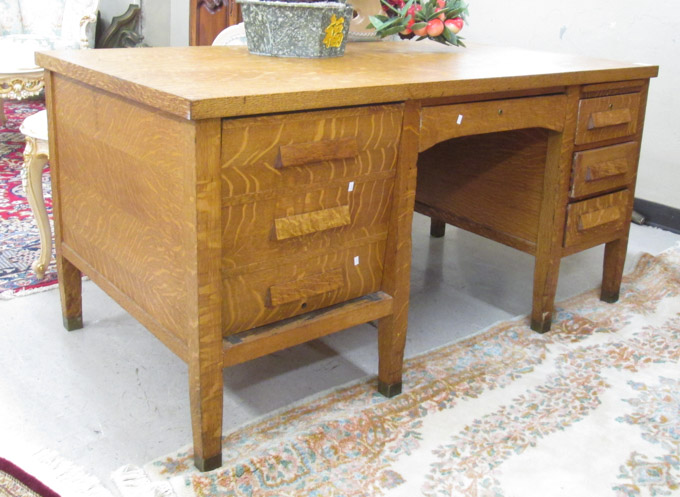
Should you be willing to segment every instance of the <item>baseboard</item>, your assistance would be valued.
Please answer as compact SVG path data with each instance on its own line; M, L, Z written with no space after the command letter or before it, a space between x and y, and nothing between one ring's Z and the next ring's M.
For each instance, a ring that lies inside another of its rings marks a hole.
M642 199L634 198L634 210L638 213L644 216L645 220L643 224L660 228L680 235L680 209L675 208Z

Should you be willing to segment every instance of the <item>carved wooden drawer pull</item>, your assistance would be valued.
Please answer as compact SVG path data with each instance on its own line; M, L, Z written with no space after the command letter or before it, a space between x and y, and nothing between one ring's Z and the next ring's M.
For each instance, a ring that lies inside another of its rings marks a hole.
M587 169L585 180L589 182L596 181L620 175L627 174L629 167L629 161L625 158L615 159L617 160L606 161L590 165Z
M283 168L330 160L345 159L355 157L358 153L358 147L356 138L341 139L301 143L281 146L279 152L276 163L276 168Z
M616 221L620 220L622 216L622 208L618 206L616 206L586 213L579 216L578 231L584 231Z
M343 286L344 280L342 269L338 268L327 272L313 275L297 280L271 286L270 291L271 305L276 306L291 302L302 300L306 298L335 290Z
M275 219L275 225L276 239L281 240L308 234L342 226L349 225L351 221L349 205L342 206L331 208Z
M632 120L632 116L629 108L619 109L592 113L588 125L589 130L602 128L624 124L629 124Z

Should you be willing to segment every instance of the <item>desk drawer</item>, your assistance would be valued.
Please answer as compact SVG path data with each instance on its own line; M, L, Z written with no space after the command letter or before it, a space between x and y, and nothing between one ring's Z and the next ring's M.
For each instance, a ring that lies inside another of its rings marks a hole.
M640 101L640 93L632 93L580 100L579 105L575 144L580 145L635 135L637 130Z
M564 247L569 247L579 245L588 245L591 241L593 245L605 242L609 238L613 239L619 236L619 232L625 229L630 217L629 211L630 207L630 193L628 189L618 192L571 204L567 208L567 218Z
M324 253L255 271L246 270L240 274L233 274L224 279L223 321L224 325L223 332L225 336L322 308L378 291L381 286L385 245L384 240L338 250L328 250Z
M284 264L293 259L298 259L304 254L323 252L358 243L362 240L387 238L390 202L393 185L393 176L391 172L383 178L361 177L355 181L338 180L326 186L304 186L286 191L274 191L265 198L241 204L236 202L244 199L253 200L249 196L236 197L223 206L223 249L222 268L228 274L248 266L255 270L271 263Z
M623 144L600 148L579 152L574 155L570 198L579 198L624 187L632 182L636 169L639 146L638 142L628 142Z
M287 114L224 120L222 128L222 193L225 200L246 194L253 202L275 190L284 191L306 185L323 185L340 180L350 182L362 177L394 170L401 130L403 105L390 105L328 110L301 114Z
M566 107L566 97L562 95L543 96L434 106L424 107L422 111L419 151L424 151L438 143L454 138L496 132L535 128L545 128L561 132L564 126Z

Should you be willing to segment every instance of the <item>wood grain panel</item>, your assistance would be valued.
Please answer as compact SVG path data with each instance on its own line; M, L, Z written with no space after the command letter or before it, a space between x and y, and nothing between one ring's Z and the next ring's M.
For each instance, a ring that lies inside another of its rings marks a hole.
M394 105L296 114L225 120L223 127L222 159L223 163L223 194L225 198L302 185L322 184L343 178L352 181L364 175L391 170L394 166L399 135L402 109L402 105ZM359 155L345 159L329 160L282 169L276 168L280 147L293 147L300 144L319 143L356 138Z
M177 201L183 197L183 175L187 166L193 163L192 152L195 133L191 123L135 106L126 101L57 76L54 81L59 161L61 208L62 238L73 250L98 269L102 276L167 328L185 340L187 316L184 304L186 300L185 269L186 254L181 238L183 230L181 207Z
M602 237L606 237L612 240L620 236L622 231L627 230L628 219L627 215L631 198L628 189L618 192L571 204L567 208L567 221L565 239L565 248L577 245L587 245L591 239L596 244L602 243Z
M348 205L313 211L301 214L280 218L274 219L275 229L275 235L277 240L284 240L289 238L298 237L309 234L349 225L351 223L350 210Z
M324 254L310 258L300 257L296 260L287 264L278 265L277 270L267 270L230 277L224 280L223 332L225 336L348 300L379 290L381 285L385 244L384 240L356 247L337 251L330 251ZM277 306L271 304L269 291L272 286L296 280L303 280L314 275L338 269L343 271L343 285L336 289L322 294L310 296L306 299L282 304Z
M422 210L421 206L429 206L441 212L452 214L444 219L463 228L477 232L481 235L496 239L494 232L500 233L503 242L509 242L518 249L525 250L535 245L537 239L538 219L541 205L547 146L547 134L545 130L534 129L459 138L443 142L420 154L418 161L418 180L416 190L417 209ZM529 244L512 243L513 238L523 240Z
M335 290L341 287L344 282L343 270L339 268L322 273L311 275L307 277L284 283L273 285L270 289L270 297L271 305L275 306L304 299L313 296Z
M632 182L636 172L639 152L639 142L628 142L623 144L577 152L574 156L570 197L577 198L618 189Z
M452 138L487 133L539 127L559 131L563 128L566 102L564 95L555 95L518 99L500 100L428 107L424 107L422 112L419 151L423 151L438 143Z
M631 136L635 134L638 128L638 118L640 103L640 93L627 94L580 100L575 145L594 143L605 140Z

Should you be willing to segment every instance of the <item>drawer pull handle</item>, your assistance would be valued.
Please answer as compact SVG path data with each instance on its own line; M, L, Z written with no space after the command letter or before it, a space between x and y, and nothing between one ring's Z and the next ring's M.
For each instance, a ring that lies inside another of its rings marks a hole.
M347 225L351 223L349 205L342 206L331 208L275 219L275 231L277 240L282 240Z
M303 299L335 290L342 287L344 283L344 279L342 269L338 268L327 272L313 275L298 280L270 286L270 298L272 306L277 306L288 303L298 301Z
M579 216L578 231L584 231L616 221L620 220L622 217L621 212L621 208L615 206L582 214Z
M588 182L598 181L603 179L625 174L628 169L628 161L624 158L623 158L602 162L590 165L587 169L585 180Z
M623 108L625 109L611 110L592 113L588 125L589 130L631 123L632 119L631 113L629 108Z
M279 152L276 162L275 167L279 169L281 168L297 166L323 161L352 158L358 155L358 147L356 138L348 138L344 139L300 143L281 146Z

